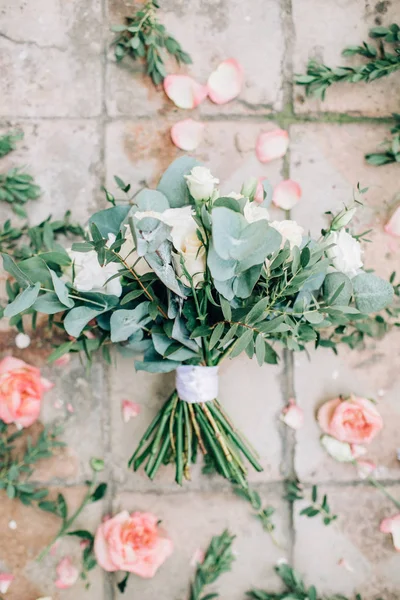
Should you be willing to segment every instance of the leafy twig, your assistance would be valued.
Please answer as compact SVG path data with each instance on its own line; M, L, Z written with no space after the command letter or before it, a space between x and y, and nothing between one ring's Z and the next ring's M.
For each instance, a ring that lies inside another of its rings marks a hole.
M16 142L23 138L23 133L16 131L15 132L11 132L0 137L0 158L6 155L15 149Z
M21 217L26 217L26 213L23 207L29 200L37 199L40 195L41 191L39 186L35 184L32 176L23 172L18 168L13 168L5 174L0 174L0 200L9 203L16 214Z
M373 165L378 166L391 163L400 162L400 114L393 114L395 121L395 125L391 130L392 136L391 140L384 142L385 150L381 152L370 153L365 156L367 162Z
M203 562L197 566L193 582L190 587L190 600L209 600L220 596L217 594L209 594L203 595L205 587L212 584L224 573L230 571L234 558L231 549L232 544L235 537L226 530L221 535L213 537L205 555Z
M318 502L318 487L313 484L311 495L311 504L300 511L300 515L303 515L312 518L318 515L321 515L324 524L329 525L339 517L331 512L326 493L323 497L322 502ZM303 486L301 485L299 481L289 481L286 485L286 499L293 503L296 501L306 499Z
M255 512L255 516L261 523L264 530L268 533L275 544L278 545L273 533L275 529L275 526L272 520L272 516L275 512L275 510L272 506L262 507L262 502L260 496L257 491L253 490L249 487L245 489L240 486L235 485L233 488L235 493L249 502Z
M175 38L165 30L164 25L160 24L157 15L159 4L154 0L150 0L132 17L126 19L126 26L122 25L113 26L112 31L119 33L113 43L115 47L115 57L119 62L128 54L133 60L144 59L147 73L152 79L155 85L160 84L167 75L162 54L166 52L175 58L178 64L184 63L188 64L192 62L190 57L182 48Z

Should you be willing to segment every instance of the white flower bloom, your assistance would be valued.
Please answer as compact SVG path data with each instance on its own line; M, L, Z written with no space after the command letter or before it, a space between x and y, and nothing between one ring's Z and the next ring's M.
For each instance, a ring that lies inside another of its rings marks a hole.
M354 277L363 266L362 255L363 251L359 242L343 229L337 232L331 232L326 239L327 244L333 244L333 246L327 250L327 256L331 259L334 269L345 274L349 277Z
M29 335L22 333L18 333L15 338L15 345L20 349L25 349L30 346L31 340L31 339Z
M266 220L268 221L270 217L269 212L266 208L261 206L257 203L253 201L248 201L244 207L244 216L248 223L252 223L261 220Z
M200 166L196 166L191 170L190 174L184 176L192 196L197 201L209 199L213 193L215 185L219 183L219 179L213 177L213 176L208 168Z
M93 250L88 252L77 252L70 249L65 249L73 262L73 267L69 267L63 272L72 283L75 289L82 292L96 292L111 295L120 296L122 292L122 287L120 282L120 278L115 278L107 283L108 279L117 273L120 268L119 264L113 262L102 267L99 265L97 252ZM108 234L109 241L107 245L111 245L115 240L115 235ZM74 273L74 281L71 281Z
M301 246L304 230L301 226L298 225L295 221L291 220L283 220L281 221L274 221L270 223L270 226L277 230L281 234L282 238L282 242L281 247L283 248L286 241L289 241L291 250L295 246L299 247Z

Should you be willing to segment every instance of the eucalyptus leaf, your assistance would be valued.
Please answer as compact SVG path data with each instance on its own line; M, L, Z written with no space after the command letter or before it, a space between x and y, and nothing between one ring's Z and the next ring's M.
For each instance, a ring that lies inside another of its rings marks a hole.
M138 330L141 329L152 320L148 313L149 307L149 302L146 301L138 305L135 309L131 310L120 309L115 311L112 313L110 322L111 328L111 341L115 343L127 340L130 336Z
M378 312L390 305L393 300L394 294L394 290L390 283L371 273L362 273L355 276L352 280L356 306L361 313L368 314Z
M50 273L52 280L55 292L60 302L68 308L72 308L74 305L73 299L69 297L69 292L67 287L64 282L60 279L54 271L50 269Z
M67 314L64 320L64 327L67 333L76 339L81 334L84 328L90 321L103 312L86 306L79 306L71 309Z
M130 209L129 205L119 205L98 212L91 216L89 220L89 226L93 223L96 225L103 238L107 239L108 234L111 233L116 236L119 232L122 224L126 217Z
M353 288L351 280L344 274L339 272L331 273L326 276L323 287L323 299L331 305L348 305L353 293ZM340 287L343 286L337 295L336 293Z
M35 302L39 294L41 287L39 282L30 286L21 292L12 302L7 305L4 311L4 317L10 318L14 316L23 312L31 307Z
M174 161L163 174L158 185L157 189L167 197L171 208L177 208L191 204L191 200L189 190L184 175L188 175L193 168L201 164L194 158L187 156L183 156Z
M52 292L46 292L38 297L33 305L33 308L36 312L46 314L55 314L64 312L66 310L66 306L62 303L60 301L56 294Z

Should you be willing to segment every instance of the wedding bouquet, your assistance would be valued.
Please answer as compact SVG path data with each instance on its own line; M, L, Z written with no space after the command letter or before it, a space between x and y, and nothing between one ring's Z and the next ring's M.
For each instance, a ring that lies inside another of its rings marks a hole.
M337 214L318 240L311 239L295 221L271 221L268 211L271 191L268 185L257 189L257 180L245 182L240 192L221 196L216 186L219 182L208 170L188 156L175 161L163 175L156 190L142 189L126 204L117 204L113 196L106 194L112 206L90 217L87 237L67 250L50 238L47 250L17 263L9 254L3 254L4 269L12 276L7 285L9 302L3 313L23 332L25 315L31 315L35 325L37 313L47 314L51 323L65 331L70 339L57 347L50 358L55 359L68 352L83 351L89 356L100 348L108 359L110 344L115 344L124 354L134 357L136 369L156 373L176 372L176 388L145 433L129 463L136 470L143 466L152 480L163 463L175 462L177 483L190 478L190 466L195 462L199 450L206 456L208 464L229 480L246 487L246 458L257 471L262 469L252 448L230 419L218 400L218 367L225 358L234 358L243 352L260 363L277 363L279 345L295 351L304 349L307 343L335 345L332 335L345 337L392 302L393 290L389 283L363 270L361 244L346 229L355 211L354 207ZM130 188L117 179L121 188L128 192Z

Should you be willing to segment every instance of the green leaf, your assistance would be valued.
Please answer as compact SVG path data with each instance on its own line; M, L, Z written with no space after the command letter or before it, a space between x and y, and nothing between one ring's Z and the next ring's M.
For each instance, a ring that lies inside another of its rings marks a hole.
M67 532L68 537L69 536L73 536L77 537L81 539L87 540L91 542L94 540L94 537L89 531L85 530L74 530L76 531Z
M63 322L66 332L73 337L76 338L81 334L84 328L91 320L95 318L99 315L105 311L98 310L84 306L80 306L72 309L68 312Z
M16 297L14 301L7 305L4 311L4 317L10 318L14 316L23 312L32 306L35 302L39 294L41 287L40 283L36 283L32 286L30 286L24 290Z
M63 281L58 277L54 271L50 269L50 273L52 280L55 292L60 302L68 308L72 308L74 305L74 301L69 297L69 293L68 289Z
M102 236L106 239L109 233L117 235L123 222L127 216L130 209L130 205L120 205L97 212L89 218L89 225L93 223L96 225Z
M92 502L96 502L102 499L105 495L107 491L107 483L102 482L98 485L95 490L91 496L91 500Z
M195 158L187 156L183 156L174 161L163 174L158 185L157 189L167 197L171 208L177 208L182 207L191 203L190 195L186 180L183 176L189 174L193 167L201 165Z
M33 305L33 309L38 312L51 315L66 311L66 306L60 302L56 294L51 292L47 292L39 296Z
M265 297L260 300L254 305L246 316L245 321L246 324L254 324L258 322L262 317L265 311L271 302L269 297Z
M3 253L1 255L3 259L3 266L6 271L13 276L20 285L24 287L28 285L33 282L29 278L24 271L22 271L12 257L7 254Z
M265 360L265 343L263 335L259 333L256 339L255 350L257 361L260 367L261 366L262 366Z
M390 283L371 273L361 273L352 279L356 306L361 313L368 314L378 312L392 303L394 295L394 290Z
M116 310L112 313L110 322L111 330L111 341L115 343L127 340L131 335L151 321L152 319L149 315L148 307L150 303L146 301L140 304L134 310L126 310L124 309Z
M323 286L323 297L329 306L340 305L347 306L349 303L354 290L350 279L345 274L338 272L328 274L325 278Z
M224 317L226 321L230 321L232 317L232 313L230 303L222 296L220 296L221 309Z
M235 342L231 351L230 356L233 358L237 356L246 349L249 343L253 338L253 329L246 329L241 335Z
M214 329L210 339L209 346L209 348L211 351L218 342L223 334L225 326L225 324L221 322L219 323L218 323Z

